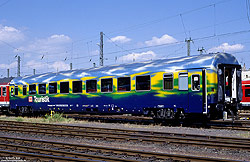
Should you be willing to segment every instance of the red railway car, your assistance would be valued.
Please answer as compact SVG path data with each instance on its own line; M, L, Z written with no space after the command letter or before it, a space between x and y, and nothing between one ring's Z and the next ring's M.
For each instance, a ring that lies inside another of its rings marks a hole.
M248 80L243 80L242 83L243 96L242 99L241 104L244 110L245 109L250 109L250 79Z
M10 103L9 87L9 85L10 81L14 78L12 77L8 78L1 78L0 81L0 111L4 112L8 112L9 111Z

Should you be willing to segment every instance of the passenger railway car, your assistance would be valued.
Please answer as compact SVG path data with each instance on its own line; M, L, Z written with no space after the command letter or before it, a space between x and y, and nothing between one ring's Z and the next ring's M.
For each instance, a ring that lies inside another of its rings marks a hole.
M14 78L12 77L8 78L0 78L0 111L4 112L8 112L10 105L10 100L9 89L9 85L10 81Z
M59 111L71 113L120 114L149 115L155 118L166 119L189 117L195 115L217 118L222 117L223 111L227 111L232 114L237 112L242 95L241 82L241 67L235 57L229 54L223 53L214 53L201 55L158 60L93 68L49 73L15 78L11 82L11 109L18 114L34 112Z
M246 80L244 80L242 81L242 85L243 95L241 103L243 109L250 109L250 79Z

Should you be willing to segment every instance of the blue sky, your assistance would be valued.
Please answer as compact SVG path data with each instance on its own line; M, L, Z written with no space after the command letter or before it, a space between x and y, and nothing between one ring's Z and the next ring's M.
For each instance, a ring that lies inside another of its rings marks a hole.
M17 55L21 56L21 75L29 75L33 73L33 69L36 69L36 73L53 72L69 69L69 64L73 62L73 69L86 68L92 67L94 62L99 67L99 44L100 31L104 32L104 65L118 64L163 58L168 58L188 55L187 54L185 39L190 37L194 40L191 44L191 55L196 55L200 53L196 50L203 47L205 49L204 53L215 52L227 52L233 54L243 66L244 62L247 68L250 68L250 50L249 46L250 42L250 21L247 16L250 11L250 7L246 8L249 0L194 0L190 1L180 0L171 1L161 0L128 0L124 1L110 0L103 1L99 0L52 0L0 0L0 77L5 77L9 67L11 76L16 76L17 70Z

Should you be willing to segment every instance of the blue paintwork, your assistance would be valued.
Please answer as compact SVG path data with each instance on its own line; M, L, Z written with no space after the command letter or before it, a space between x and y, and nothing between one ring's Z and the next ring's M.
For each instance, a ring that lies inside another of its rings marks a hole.
M35 111L53 110L69 112L94 112L96 108L101 113L121 113L143 114L143 108L155 108L163 106L166 108L172 108L176 111L177 108L183 108L186 113L202 113L201 101L201 96L197 95L189 96L188 91L184 94L171 95L164 97L156 97L157 93L153 91L143 92L131 92L125 97L119 98L117 99L109 96L111 94L100 93L98 97L93 97L91 98L82 94L73 94L74 98L67 95L59 97L55 97L52 95L46 95L50 97L50 103L29 103L27 98L11 97L11 108L15 109L18 106L32 106ZM171 72L176 70L199 69L206 68L208 72L217 72L217 65L221 63L226 64L239 64L233 55L223 53L218 53L214 54L207 54L195 56L183 57L167 59L163 59L144 62L119 65L108 66L96 68L74 70L55 73L48 73L36 75L20 77L16 78L11 81L11 86L38 83L47 83L55 81L59 81L65 79L79 79L93 76L97 78L106 76L119 77L126 76L147 71L150 75L159 72ZM216 103L217 97L216 95L211 95L207 103ZM197 105L194 104L199 101Z

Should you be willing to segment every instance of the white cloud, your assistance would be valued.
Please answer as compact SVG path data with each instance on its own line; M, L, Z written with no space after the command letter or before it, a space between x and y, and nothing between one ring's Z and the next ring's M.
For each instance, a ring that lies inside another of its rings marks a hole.
M137 53L133 53L123 56L119 58L119 61L126 61L124 62L129 61L134 61L132 60L137 61L148 60L153 59L157 56L156 55L153 51L146 51L148 52Z
M100 53L99 50L93 50L95 51L91 51L90 54L92 55L96 55Z
M24 66L30 68L35 69L40 72L40 71L43 72L43 71L46 72L47 70L47 68L52 69L53 69L54 72L58 71L69 70L69 66L70 68L69 64L67 64L63 61L57 61L52 64L49 64L37 61L31 60L32 61L28 61Z
M55 62L51 65L49 65L50 68L54 68L57 72L58 69L58 71L69 70L70 67L69 64L64 63L66 62L61 61L57 61Z
M10 69L18 67L17 66L17 62L15 62L17 61L13 62L10 64L0 64L0 69Z
M20 47L16 50L14 52L26 51L26 53L28 52L34 54L34 53L39 54L44 54L48 53L48 56L51 56L56 57L52 55L49 54L58 53L65 53L67 50L65 46L69 45L72 41L71 38L65 35L51 35L50 37L42 39L38 39L26 46Z
M24 66L28 68L36 69L36 70L40 69L44 69L47 68L47 64L45 63L40 62L32 60L30 61L28 61Z
M233 52L242 50L244 47L242 44L238 44L230 45L227 43L223 43L222 45L215 47L212 48L207 51L210 52Z
M13 27L5 26L4 26L0 24L0 40L6 42L11 42L9 43L13 42L20 41L24 39L24 34L19 30Z
M111 41L121 43L126 43L130 41L131 41L131 39L126 37L127 36L118 36L111 38Z
M152 40L146 41L145 42L146 45L151 46L156 45L167 44L177 42L177 40L171 36L170 36L166 34L161 37L160 38L156 37L152 37Z

